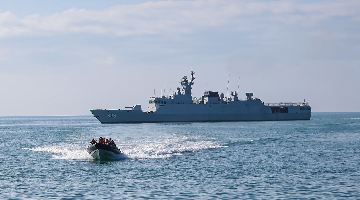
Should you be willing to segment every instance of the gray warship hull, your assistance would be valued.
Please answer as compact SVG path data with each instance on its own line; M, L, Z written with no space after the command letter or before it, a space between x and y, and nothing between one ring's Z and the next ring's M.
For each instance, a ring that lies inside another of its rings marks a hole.
M228 121L253 121L298 120L309 120L311 117L311 108L305 101L302 103L281 103L271 104L262 102L259 98L253 98L253 93L246 93L246 99L242 100L238 98L238 92L231 92L231 96L225 97L224 94L218 94L218 92L206 91L201 98L192 97L191 90L194 83L194 74L193 70L189 81L186 75L182 78L181 87L178 87L176 92L169 96L155 97L150 97L147 110L143 112L140 105L136 105L123 110L94 109L90 110L94 116L102 123L144 123L167 122L205 122Z
M269 105L265 105L259 100L251 100L247 101L243 101L231 102L227 104L167 104L159 107L156 112L143 112L140 110L105 110L99 109L91 110L92 114L102 123L145 123L168 122L207 122L230 121L269 121L292 120L310 120L311 116L311 108L308 106L288 104Z

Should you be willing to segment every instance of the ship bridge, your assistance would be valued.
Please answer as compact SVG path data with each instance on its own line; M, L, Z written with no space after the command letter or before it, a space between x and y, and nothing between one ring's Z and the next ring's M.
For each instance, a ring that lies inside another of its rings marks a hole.
M181 89L179 86L174 94L167 97L164 95L161 97L151 97L149 100L149 106L147 112L155 112L160 106L164 106L166 104L192 104L193 102L191 94L192 85L194 84L195 76L194 78L195 72L191 71L191 79L189 80L187 76L184 76L181 80L180 85L181 83Z

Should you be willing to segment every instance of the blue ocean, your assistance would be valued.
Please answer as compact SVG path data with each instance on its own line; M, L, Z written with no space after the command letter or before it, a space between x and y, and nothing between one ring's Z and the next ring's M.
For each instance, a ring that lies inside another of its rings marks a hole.
M207 123L101 124L93 116L59 117L0 117L0 185L0 199L246 199L300 198L331 199L360 199L360 113L312 113L312 120L304 121L223 122ZM113 138L128 158L114 161L102 161L92 159L86 150L91 139L100 137Z

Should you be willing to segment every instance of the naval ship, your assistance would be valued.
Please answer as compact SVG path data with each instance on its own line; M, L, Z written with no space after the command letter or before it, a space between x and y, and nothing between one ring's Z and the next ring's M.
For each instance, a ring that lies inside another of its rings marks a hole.
M104 109L91 109L92 114L102 123L145 123L168 122L207 122L230 121L270 121L293 120L310 120L311 116L311 108L307 102L295 103L264 103L258 98L254 98L252 93L246 93L246 99L239 99L237 91L232 91L230 97L225 97L223 93L219 94L218 92L210 91L205 91L201 98L192 97L191 91L195 78L192 70L190 80L185 75L181 81L181 87L178 87L176 92L169 96L154 97L150 97L147 110L143 111L139 104L123 109L112 110Z

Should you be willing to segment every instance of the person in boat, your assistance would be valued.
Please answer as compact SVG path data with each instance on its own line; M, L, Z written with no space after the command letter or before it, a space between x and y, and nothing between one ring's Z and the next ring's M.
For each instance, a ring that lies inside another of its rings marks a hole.
M99 139L99 143L104 143L104 138L100 137Z
M116 146L116 145L114 141L112 140L111 139L110 145L114 146L115 148Z
M97 143L97 141L93 139L92 140L90 143L92 144L92 145Z

